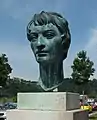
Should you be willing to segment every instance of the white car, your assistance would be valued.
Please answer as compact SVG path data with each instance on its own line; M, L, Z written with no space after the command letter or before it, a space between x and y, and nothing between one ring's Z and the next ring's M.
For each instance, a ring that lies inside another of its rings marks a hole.
M6 111L0 110L0 120L5 120L6 118Z

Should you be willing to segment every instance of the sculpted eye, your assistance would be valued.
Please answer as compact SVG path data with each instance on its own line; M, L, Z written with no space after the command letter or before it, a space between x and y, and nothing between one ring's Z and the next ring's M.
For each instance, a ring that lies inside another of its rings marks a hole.
M53 32L55 31L50 31L46 32L42 35L48 39L51 39L57 35Z
M37 40L38 36L38 34L36 33L32 34L34 33L30 34L30 40L33 41Z

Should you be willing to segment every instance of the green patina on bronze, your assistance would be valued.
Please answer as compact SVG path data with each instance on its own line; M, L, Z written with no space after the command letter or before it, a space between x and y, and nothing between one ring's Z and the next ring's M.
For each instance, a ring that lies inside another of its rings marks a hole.
M53 12L46 12L42 11L41 13L37 14L36 13L28 24L27 27L27 37L30 42L32 50L35 56L36 60L39 64L40 74L39 82L38 82L40 86L41 86L44 91L54 91L52 90L56 88L64 81L63 66L63 60L66 59L68 51L70 45L71 39L70 30L69 32L68 24L67 20L60 15L60 14Z

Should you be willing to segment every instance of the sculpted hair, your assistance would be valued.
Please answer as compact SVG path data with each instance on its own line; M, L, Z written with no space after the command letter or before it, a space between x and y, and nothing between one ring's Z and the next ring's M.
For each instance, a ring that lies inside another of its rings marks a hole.
M60 33L64 35L63 38L64 43L63 44L65 45L63 45L65 49L64 59L63 57L64 60L67 56L66 48L68 52L69 45L70 47L71 37L70 32L68 27L68 23L66 19L61 16L60 14L53 12L46 12L42 11L41 13L37 14L36 13L28 24L27 27L27 37L29 41L30 39L30 35L31 29L30 28L32 24L35 26L40 26L45 25L51 23L57 27L60 32Z

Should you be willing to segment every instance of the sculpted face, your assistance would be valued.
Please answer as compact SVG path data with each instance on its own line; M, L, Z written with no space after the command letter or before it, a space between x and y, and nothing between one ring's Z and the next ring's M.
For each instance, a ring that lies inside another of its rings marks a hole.
M33 51L37 62L40 63L48 63L53 62L60 61L62 57L62 49L63 51L62 44L62 36L57 27L51 23L48 23L50 24L39 26L35 26L32 24L30 28L30 39L31 47Z
M40 73L39 82L40 88L41 88L45 91L51 91L55 88L56 88L61 84L64 79L63 68L63 60L66 59L67 55L71 40L71 37L69 29L67 20L58 13L52 12L47 12L43 11L38 14L34 14L27 26L27 38L30 42L31 47L34 54L37 62L39 63L39 67Z

